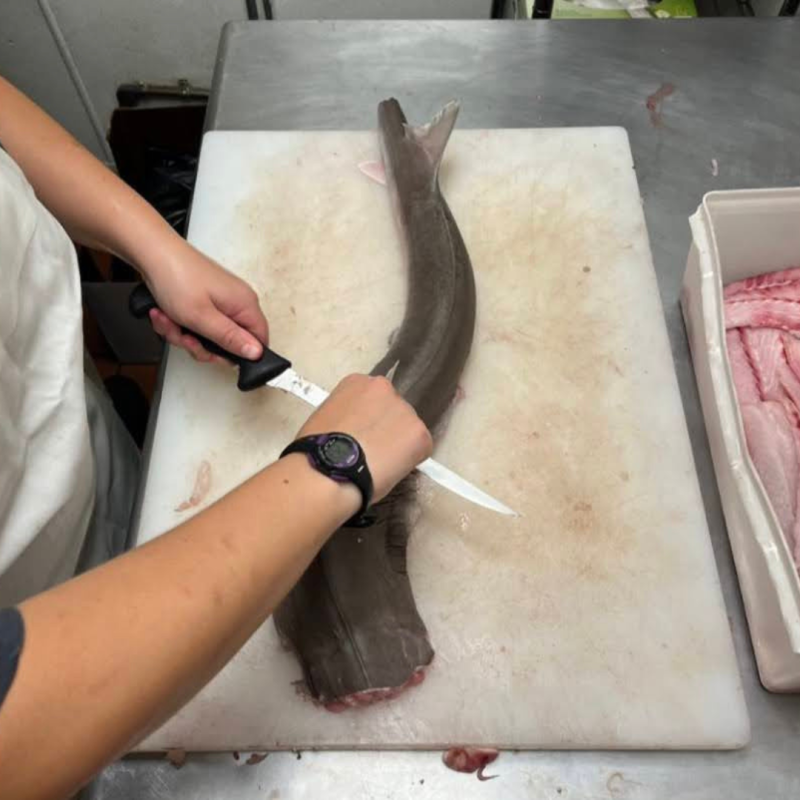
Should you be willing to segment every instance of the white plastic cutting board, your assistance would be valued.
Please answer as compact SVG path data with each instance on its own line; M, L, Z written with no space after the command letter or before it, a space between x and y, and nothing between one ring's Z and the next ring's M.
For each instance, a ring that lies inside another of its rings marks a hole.
M426 482L420 486L421 514L410 543L409 567L414 592L437 654L424 683L392 702L336 715L317 708L294 689L302 674L293 656L281 650L269 620L218 677L177 716L143 743L139 749L239 750L298 747L436 747L464 743L514 748L735 748L748 742L749 726L671 358L626 131L601 129L456 131L448 149L440 180L472 257L479 305L476 335L459 400L435 456L522 513L514 520L474 507ZM310 379L328 388L350 371L369 371L403 316L406 271L386 189L363 176L356 164L378 156L375 133L211 133L204 138L189 239L257 287L271 323L271 344ZM165 380L142 509L139 542L150 540L225 493L275 458L309 412L303 403L271 389L240 395L230 370L196 364L182 353L171 352ZM179 511L204 463L211 489L198 508Z

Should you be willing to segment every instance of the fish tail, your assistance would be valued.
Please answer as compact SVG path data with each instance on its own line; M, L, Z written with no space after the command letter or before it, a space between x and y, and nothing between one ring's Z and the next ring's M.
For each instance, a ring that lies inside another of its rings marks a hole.
M437 174L444 152L457 118L460 106L457 101L448 102L442 109L429 123L419 126L410 126L398 101L392 98L381 103L379 107L379 117L380 125L387 139L396 141L409 140L415 143L424 154L433 174Z
M460 106L457 101L451 101L444 106L428 124L414 127L405 124L405 134L414 138L430 159L431 166L437 174L445 150L458 115Z

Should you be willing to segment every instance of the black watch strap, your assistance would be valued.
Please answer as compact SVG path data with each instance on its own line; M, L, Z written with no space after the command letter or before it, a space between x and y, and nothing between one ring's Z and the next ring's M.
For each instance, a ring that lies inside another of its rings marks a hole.
M368 513L373 494L373 481L362 448L354 438L344 433L331 433L308 436L296 440L287 446L281 454L281 458L292 453L305 453L312 467L324 475L335 481L353 483L359 490L362 497L362 504L358 513L344 524L348 527L366 527L374 523L375 519L374 515Z

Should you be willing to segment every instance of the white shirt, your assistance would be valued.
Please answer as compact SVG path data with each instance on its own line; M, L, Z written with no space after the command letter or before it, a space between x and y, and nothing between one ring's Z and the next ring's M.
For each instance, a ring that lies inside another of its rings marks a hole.
M73 575L92 514L95 482L84 389L81 299L76 252L64 230L39 201L14 161L0 148L0 607L15 603Z

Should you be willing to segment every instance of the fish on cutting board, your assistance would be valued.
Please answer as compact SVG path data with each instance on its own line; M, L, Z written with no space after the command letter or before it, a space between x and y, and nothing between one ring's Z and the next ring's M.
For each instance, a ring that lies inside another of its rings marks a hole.
M726 342L749 453L764 486L796 564L800 569L800 392L800 267L749 278L729 285L724 290Z
M508 500L522 515L514 520L479 511L420 477L407 566L415 602L437 654L422 684L385 703L332 715L292 689L303 673L296 655L281 648L274 624L262 625L228 666L183 711L145 741L139 750L408 749L438 750L469 745L511 750L532 748L669 749L739 747L748 740L747 716L683 414L628 139L622 130L470 130L458 120L440 170L442 189L464 238L475 273L479 305L474 344L460 380L468 398L455 408L444 435L439 424L436 457ZM270 301L277 345L317 384L330 387L344 371L369 371L388 351L387 336L402 323L407 293L407 266L386 188L365 177L356 165L379 157L378 138L374 131L221 131L205 134L190 232L191 241L251 281ZM215 500L278 455L308 413L302 404L269 389L259 396L237 392L228 374L209 377L188 359L169 359L138 541L150 541L176 521L174 506L189 495L199 462L211 460L214 480L207 502ZM476 776L451 774L442 763L429 778L478 787Z
M332 537L273 616L278 633L300 660L308 690L314 699L334 712L387 699L422 681L434 654L425 625L417 610L406 568L406 549L410 532L409 513L415 494L414 479L407 479L374 509L378 519L370 530L342 528ZM419 128L410 127L398 102L392 98L378 105L379 127L387 187L406 246L409 288L404 320L386 354L372 370L373 375L390 375L395 388L411 403L427 426L433 430L455 397L461 373L471 348L475 325L475 287L471 263L461 235L438 185L439 166L458 113L458 105L450 102L430 123Z

